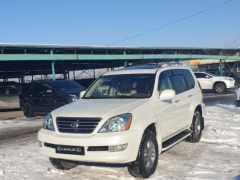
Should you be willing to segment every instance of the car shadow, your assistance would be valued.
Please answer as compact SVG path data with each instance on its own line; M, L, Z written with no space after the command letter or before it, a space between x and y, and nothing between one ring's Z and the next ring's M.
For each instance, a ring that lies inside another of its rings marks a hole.
M106 167L107 167L122 168L127 166L127 164L120 164L106 163L97 163L83 162L78 162L77 161L78 165L91 166Z

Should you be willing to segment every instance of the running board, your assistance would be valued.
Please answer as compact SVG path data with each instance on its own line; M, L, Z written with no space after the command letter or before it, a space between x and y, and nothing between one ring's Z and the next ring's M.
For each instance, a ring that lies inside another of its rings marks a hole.
M164 151L170 148L181 141L188 137L191 133L191 131L189 130L185 130L181 132L171 138L167 140L162 143L162 151Z

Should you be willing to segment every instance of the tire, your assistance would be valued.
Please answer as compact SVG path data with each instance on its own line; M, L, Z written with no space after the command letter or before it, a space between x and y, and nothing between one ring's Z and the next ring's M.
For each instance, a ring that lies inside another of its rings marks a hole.
M63 170L69 170L77 166L77 163L72 161L57 159L53 158L49 158L50 162L56 169Z
M142 178L147 178L151 176L155 171L157 166L158 160L158 144L156 139L156 135L151 131L148 131L144 133L140 146L137 159L135 160L137 161L132 162L127 165L128 171L132 176Z
M202 133L203 128L202 117L201 113L199 111L195 111L193 118L192 124L190 128L192 131L191 135L188 137L186 139L187 142L196 143L200 141Z
M32 104L28 102L25 102L23 105L22 111L23 109L23 115L24 113L25 117L33 117L34 115Z
M214 84L214 91L217 93L222 93L226 91L226 87L225 83L222 82L218 82Z

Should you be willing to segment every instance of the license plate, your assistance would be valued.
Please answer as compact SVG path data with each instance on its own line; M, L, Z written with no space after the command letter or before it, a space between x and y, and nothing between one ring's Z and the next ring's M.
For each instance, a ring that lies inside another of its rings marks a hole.
M84 147L80 146L68 146L62 145L59 145L55 146L55 149L56 153L67 154L79 155L83 155L85 154Z

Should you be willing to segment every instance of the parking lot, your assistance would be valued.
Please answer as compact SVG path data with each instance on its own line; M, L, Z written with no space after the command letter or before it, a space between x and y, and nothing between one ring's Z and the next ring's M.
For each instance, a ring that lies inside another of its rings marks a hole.
M0 14L2 26L0 36L0 180L71 180L75 179L94 180L156 179L166 180L240 180L240 23L238 23L240 15L240 0L190 1L130 1L126 0L118 1L43 1L2 1Z
M237 180L240 179L240 108L234 106L233 94L216 95L209 93L205 95L204 100L206 104L206 113L205 130L201 142L196 144L182 142L160 155L159 162L156 173L150 179L233 179ZM96 164L81 164L72 170L66 171L57 170L50 165L48 158L43 156L38 152L37 131L41 128L43 117L27 118L23 117L20 111L5 112L5 118L1 117L0 126L0 179L78 179L135 179L129 175L125 166ZM9 114L9 119L6 118Z

